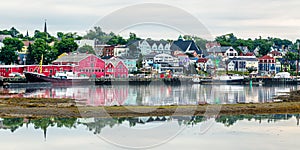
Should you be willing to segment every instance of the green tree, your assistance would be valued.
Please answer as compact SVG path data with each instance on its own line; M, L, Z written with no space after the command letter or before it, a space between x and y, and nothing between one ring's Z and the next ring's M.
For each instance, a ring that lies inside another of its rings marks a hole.
M1 62L5 64L5 65L9 65L13 63L17 62L18 57L17 53L13 47L10 46L12 45L10 45L2 47L0 54L0 58Z
M18 36L20 33L18 30L13 27L9 30L11 36L14 37L18 37Z
M80 53L84 53L93 54L95 55L95 51L94 51L92 46L88 45L84 45L84 46L78 48L78 52Z
M23 42L16 38L6 38L3 40L3 44L6 46L10 46L8 47L12 48L12 50L16 51L20 51L23 47L24 46Z
M115 34L111 32L111 33L108 34L102 31L101 27L94 27L93 29L89 30L85 36L82 37L85 39L96 39L99 44L104 44L108 42L114 35L115 37Z
M9 127L11 131L12 132L13 132L20 127L24 126L23 125L23 123L24 119L22 118L4 118L3 121L3 125Z
M32 54L33 49L32 44L29 43L28 49L27 52L26 63L27 65L31 65L35 63L35 59L33 55Z
M40 30L35 30L34 35L34 39L44 39L44 40L48 42L46 43L50 43L56 40L55 37L52 36L48 33L38 31Z
M78 47L77 42L76 44L73 38L64 38L60 41L58 41L54 44L54 48L57 50L58 54L59 55L63 53L69 53L74 51L77 50Z
M1 62L7 65L17 62L18 56L17 52L21 50L24 45L23 42L16 38L6 38L3 40L4 46L1 50L0 55Z
M130 42L129 41L141 40L141 38L137 37L138 36L134 33L130 32L129 37L130 38L126 41Z
M43 64L47 64L51 63L54 59L56 59L57 54L57 50L48 45L48 43L43 39L37 39L31 46L29 50L31 52L28 54L28 58L29 58L31 63L38 64L43 56Z
M112 45L123 45L127 44L127 41L122 37L118 35L119 36L114 36L110 39L109 40L107 43L107 44Z

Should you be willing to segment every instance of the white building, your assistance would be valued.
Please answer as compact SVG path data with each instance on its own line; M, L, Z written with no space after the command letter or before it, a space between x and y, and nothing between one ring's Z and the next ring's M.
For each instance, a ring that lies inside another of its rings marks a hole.
M142 55L146 55L151 53L153 52L161 54L163 53L167 54L171 54L171 53L170 49L171 45L169 42L163 41L144 40L141 40L140 42L139 40L138 47L141 51Z
M127 46L123 45L117 45L119 46L115 46L114 49L114 56L122 57L123 56L128 56L128 54L129 48Z

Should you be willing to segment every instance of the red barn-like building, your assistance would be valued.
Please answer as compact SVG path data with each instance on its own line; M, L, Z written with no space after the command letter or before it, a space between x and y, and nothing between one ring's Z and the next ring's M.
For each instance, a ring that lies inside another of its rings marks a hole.
M54 61L53 60L53 65L65 65L70 66L72 71L75 72L76 72L80 75L82 75L100 77L104 76L105 68L105 62L101 59L92 54L71 54L69 55L63 56L60 58Z
M107 77L120 78L127 78L128 76L128 69L124 63L123 62L123 61L117 58L114 57L106 61L106 75Z

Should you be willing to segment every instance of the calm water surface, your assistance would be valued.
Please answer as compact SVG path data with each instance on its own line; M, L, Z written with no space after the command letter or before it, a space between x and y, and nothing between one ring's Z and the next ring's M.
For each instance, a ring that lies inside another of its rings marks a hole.
M299 114L287 114L283 115L259 115L217 116L215 118L193 117L181 117L175 116L153 117L117 118L44 118L37 119L19 118L2 118L0 122L0 139L1 149L9 150L18 149L35 150L42 149L47 150L60 149L64 150L69 149L77 150L88 149L115 149L138 148L165 149L256 149L299 149L300 144L298 141L300 133L299 120Z
M209 149L213 150L224 149L299 149L300 145L298 141L300 133L299 120L299 114L264 115L254 115L222 116L215 114L207 117L196 116L131 117L132 118L58 118L54 117L50 118L0 118L0 141L1 149L10 150L54 150L65 150L70 149L74 150L91 149L130 149L134 148L169 149L179 150L184 149ZM88 86L68 87L0 89L1 93L0 97L28 97L61 98L74 98L85 105L100 106L123 105L184 105L188 104L195 105L200 103L223 104L232 104L240 102L250 103L251 102L256 103L271 102L273 97L290 91L300 89L296 86L254 86L216 85L164 86L153 86Z
M98 106L125 105L195 105L200 103L221 104L248 103L256 103L271 102L273 97L277 95L284 94L284 92L289 92L300 88L296 86L252 86L254 87L239 85L194 85L172 86L161 85L139 86L117 85L111 86L84 86L41 88L25 88L5 89L1 89L1 97L32 97L55 98L73 98L79 100L81 105L83 102L85 105Z

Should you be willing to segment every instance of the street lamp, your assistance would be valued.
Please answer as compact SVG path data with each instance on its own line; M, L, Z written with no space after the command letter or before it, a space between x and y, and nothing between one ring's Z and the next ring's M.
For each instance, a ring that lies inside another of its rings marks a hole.
M23 59L23 64L26 65L26 54Z

